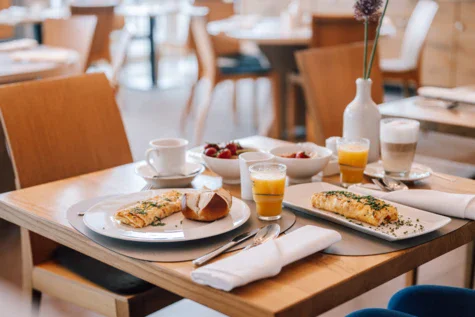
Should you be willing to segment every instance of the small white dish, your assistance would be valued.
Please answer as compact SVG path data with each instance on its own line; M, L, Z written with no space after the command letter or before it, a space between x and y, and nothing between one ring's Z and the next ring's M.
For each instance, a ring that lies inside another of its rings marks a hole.
M282 146L275 148L269 152L275 156L275 161L287 166L287 175L290 183L308 183L312 181L312 177L322 171L328 164L333 153L330 149L311 143L306 143L300 144ZM305 159L289 158L284 158L278 155L300 152L302 151L313 154L313 156Z
M202 164L187 162L185 166L185 172L186 176L180 175L175 176L157 177L155 176L155 172L146 162L141 162L136 165L135 169L135 173L139 176L143 178L147 183L153 186L153 188L179 188L188 187L196 176L202 173L206 169Z
M161 190L153 190L134 193L111 198L102 201L88 209L84 215L83 220L86 226L97 233L109 237L123 240L144 242L165 243L188 241L201 239L225 233L235 229L246 223L250 216L250 210L246 203L239 199L233 197L231 211L226 217L212 222L200 222L186 219L181 212L176 213L162 220L163 226L148 226L144 228L135 228L122 224L115 220L114 216L117 210L133 204L138 201L145 200L171 190ZM197 191L194 189L176 189L183 193Z
M391 202L387 202L397 208L400 218L404 222L402 225L392 224L376 227L357 220L349 219L335 213L319 209L313 207L311 201L311 196L315 193L329 191L348 191L343 188L327 183L321 182L317 183L304 184L287 187L285 191L283 204L288 207L295 209L304 213L328 220L370 235L389 241L396 241L415 237L435 231L450 223L451 218L433 213Z
M391 178L402 181L406 181L411 182L420 180L425 179L431 176L433 172L431 168L423 164L413 163L409 175L405 177L391 176ZM376 178L383 178L385 174L383 166L381 161L371 163L367 165L364 174L371 177Z

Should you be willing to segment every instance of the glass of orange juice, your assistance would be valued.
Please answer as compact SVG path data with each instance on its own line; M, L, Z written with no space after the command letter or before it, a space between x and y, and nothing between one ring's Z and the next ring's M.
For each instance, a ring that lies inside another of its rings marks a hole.
M370 141L364 138L341 138L337 140L338 159L340 170L340 180L345 189L351 185L361 183L363 180L363 176L366 165L367 164Z
M277 220L281 218L282 208L282 203L284 194L286 178L286 166L282 164L270 163L258 163L250 166L249 168L252 185L253 198L256 204L257 213L259 219L267 221Z

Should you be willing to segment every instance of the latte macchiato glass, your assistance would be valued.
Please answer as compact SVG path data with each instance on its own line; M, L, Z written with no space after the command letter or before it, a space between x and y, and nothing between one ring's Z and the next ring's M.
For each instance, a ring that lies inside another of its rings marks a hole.
M403 177L409 175L414 158L417 144L420 125L418 121L414 120L398 118L381 119L380 128L380 136L382 161L385 172L388 176L398 176Z

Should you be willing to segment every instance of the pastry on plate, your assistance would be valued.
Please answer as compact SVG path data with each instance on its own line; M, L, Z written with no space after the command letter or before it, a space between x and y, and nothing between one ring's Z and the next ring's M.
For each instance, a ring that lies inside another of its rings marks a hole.
M311 198L312 206L315 208L321 209L342 215L348 218L358 220L374 226L378 226L385 222L396 222L398 219L398 215L397 208L379 199L377 199L372 196L363 196L346 191L327 191L313 194Z
M229 214L232 204L232 197L229 192L221 188L221 189L215 191L209 190L187 193L185 195L183 204L184 204L182 212L185 218L199 221L210 222L224 217Z
M162 225L161 220L173 214L182 210L182 202L183 194L177 191L173 190L143 201L140 201L132 205L117 211L114 218L120 222L120 223L131 226L135 228L142 228L149 225L156 226Z

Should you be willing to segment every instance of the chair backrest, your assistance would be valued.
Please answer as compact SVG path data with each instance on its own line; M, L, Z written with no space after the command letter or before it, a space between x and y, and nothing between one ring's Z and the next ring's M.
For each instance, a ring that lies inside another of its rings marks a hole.
M6 39L14 36L14 27L9 25L0 25L0 39ZM6 9L10 7L12 5L11 0L0 0L0 10Z
M401 50L400 58L404 60L406 65L411 68L415 68L417 66L425 40L429 31L433 20L438 10L439 5L435 1L429 0L420 0L417 4L408 22L404 35Z
M234 4L232 1L226 2L219 0L195 0L194 4L195 6L204 7L208 8L209 12L207 21L210 22L225 19L230 17L234 15ZM235 54L240 52L240 44L238 40L232 39L220 34L221 35L211 36L216 53L219 55ZM193 46L193 41L189 43Z
M0 108L3 126L10 151L18 188L23 188L113 167L132 162L132 157L120 113L115 100L113 91L105 75L96 73L64 78L58 78L7 85L0 87Z
M364 24L361 22L356 20L354 16L350 15L320 15L312 15L312 38L310 44L312 48L333 46L364 41ZM374 40L376 33L377 23L370 23L368 30L368 37L370 40Z
M87 67L94 35L96 27L97 19L95 16L77 16L66 19L48 19L43 24L43 42L45 45L61 47L71 49L77 51L79 54L79 60L76 68L71 72L77 74L86 72Z
M72 4L70 8L72 16L79 15L93 15L97 17L97 23L96 30L92 44L90 57L87 64L103 59L111 63L110 48L109 49L110 41L110 34L114 28L114 10L115 4L109 5L85 6Z
M122 68L126 60L128 47L132 38L132 31L125 25L121 31L120 36L118 40L117 45L112 56L112 67L111 76L109 79L111 83L112 87L117 87L118 83L120 71Z
M356 94L356 79L362 77L363 67L363 43L355 43L345 45L305 50L296 53L297 64L302 77L307 104L307 113L312 121L312 125L307 127L308 140L322 145L325 139L331 136L341 136L343 125L343 113L346 107L354 98ZM378 104L382 103L384 94L382 75L379 68L378 57L373 64L371 79L373 80L372 95L374 102Z
M204 76L213 77L216 75L217 67L217 54L215 50L214 44L208 32L206 27L207 23L207 15L193 15L190 20L191 28L191 33L195 47L198 63L200 70L200 74Z

